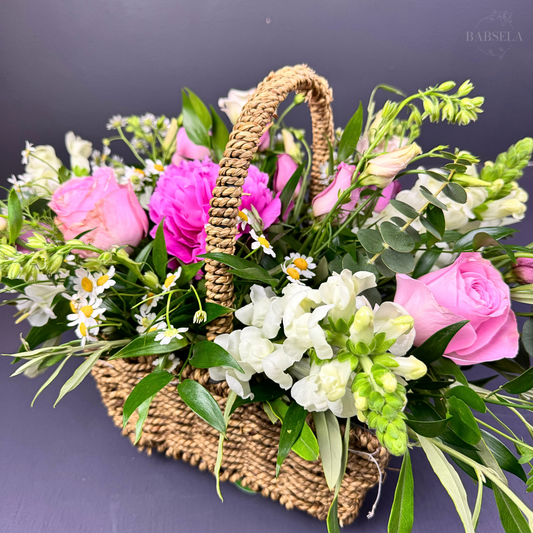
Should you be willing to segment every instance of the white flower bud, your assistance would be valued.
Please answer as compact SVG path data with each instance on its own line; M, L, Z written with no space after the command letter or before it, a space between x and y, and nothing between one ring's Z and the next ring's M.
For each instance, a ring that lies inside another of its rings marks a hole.
M396 360L398 362L399 366L391 369L394 374L401 376L407 380L414 380L419 379L424 376L427 372L427 368L425 364L421 361L411 355L407 357L397 357Z
M374 313L369 307L363 306L356 312L353 323L350 328L350 338L353 343L362 342L368 344L372 341L374 334Z
M332 402L339 400L346 394L346 382L343 380L338 367L332 364L326 364L321 367L319 375L322 386L328 400Z
M202 310L197 310L193 318L193 323L198 324L202 323L207 321L207 314L206 312Z
M398 384L396 379L394 375L391 372L384 374L381 378L383 390L388 393L393 393L396 391L397 385ZM398 369L394 368L393 371L397 370Z
M353 395L356 408L360 411L366 411L368 408L368 398L366 397L360 396L359 391L355 391Z

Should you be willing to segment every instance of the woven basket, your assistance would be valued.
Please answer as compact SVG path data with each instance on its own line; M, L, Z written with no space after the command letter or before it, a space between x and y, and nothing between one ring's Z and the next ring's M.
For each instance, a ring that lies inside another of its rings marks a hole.
M271 122L280 103L293 91L304 93L311 112L313 137L313 157L310 188L312 197L321 191L320 166L328 157L327 139L333 139L333 122L331 108L332 93L326 81L305 65L286 67L268 76L259 86L244 108L232 132L220 165L220 172L213 194L207 231L207 251L234 254L237 217L244 180L251 160L257 149L260 137ZM285 461L277 480L274 473L281 424L273 425L259 404L250 404L238 408L230 419L224 451L221 480L239 481L244 486L279 501L289 509L297 508L325 520L333 496L326 484L320 461L308 462L291 452ZM176 459L180 458L204 470L214 471L217 453L218 433L190 410L179 397L173 382L153 399L138 446L150 453L154 449ZM99 361L92 371L104 403L117 426L121 427L123 405L134 386L153 370L152 357L132 360ZM338 503L339 520L344 526L355 519L367 491L379 481L379 473L375 463L356 453L350 453ZM231 307L234 298L232 278L226 266L214 261L206 261L207 300ZM350 448L373 454L383 473L390 456L371 432L355 426L350 432ZM196 380L207 387L223 410L228 392L227 383L210 383L208 371L186 367L181 377ZM228 314L209 324L208 338L232 331L232 315ZM134 440L136 419L134 415L123 433Z

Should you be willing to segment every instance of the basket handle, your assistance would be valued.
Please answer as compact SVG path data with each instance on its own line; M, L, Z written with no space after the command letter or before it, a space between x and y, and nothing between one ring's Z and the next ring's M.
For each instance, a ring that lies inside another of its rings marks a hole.
M328 141L333 142L333 117L331 108L332 92L326 80L305 65L298 65L293 67L285 67L275 72L270 73L258 87L243 109L230 135L223 158L220 162L220 169L211 203L209 223L206 227L206 252L221 252L234 255L237 229L239 208L241 204L242 186L247 175L251 159L257 150L260 138L273 119L279 104L293 91L305 93L312 119L313 153L310 186L311 199L325 187L320 178L320 167L329 157ZM232 306L234 299L234 290L232 276L228 271L228 267L216 261L207 259L206 264L206 279L207 301L228 307ZM208 338L212 339L218 335L232 331L232 314L227 314L211 322L208 326Z

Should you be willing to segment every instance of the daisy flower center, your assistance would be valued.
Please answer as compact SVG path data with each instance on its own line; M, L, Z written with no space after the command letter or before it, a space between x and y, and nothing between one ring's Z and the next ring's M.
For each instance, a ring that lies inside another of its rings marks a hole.
M87 336L87 329L86 325L82 322L81 324L80 322L79 330L82 336L85 337Z
M99 278L98 278L97 282L97 286L101 286L103 285L110 279L108 275L104 275Z
M155 163L154 167L157 171L161 172L164 171L164 167L162 165L156 164Z
M143 317L142 320L142 326L146 328L147 328L151 325L152 321L147 317Z
M93 307L89 305L81 307L80 311L88 318L93 314Z
M169 288L172 283L173 283L176 278L176 276L175 275L171 275L167 277L164 283L164 287L167 288Z
M75 300L70 300L70 308L74 314L75 312L76 314L77 310L76 305L74 301Z
M243 221L248 222L248 216L243 211L239 211L238 213L239 219L240 217Z
M296 280L298 280L300 279L300 275L297 270L291 267L287 268L287 274L292 278Z
M147 303L152 306L153 298L155 295L154 293L150 292L147 295Z
M144 176L145 174L143 170L138 168L136 168L134 172L139 174L140 176Z
M269 249L270 248L270 244L266 238L264 237L258 237L258 242L264 247Z
M302 258L296 258L294 261L294 265L298 268L302 270L307 270L308 268L308 264L306 260Z
M177 330L173 327L171 327L166 330L165 329L164 336L172 338L177 332Z
M82 277L81 284L82 288L87 292L92 292L93 288L93 284L91 280L89 278L85 277L83 279Z

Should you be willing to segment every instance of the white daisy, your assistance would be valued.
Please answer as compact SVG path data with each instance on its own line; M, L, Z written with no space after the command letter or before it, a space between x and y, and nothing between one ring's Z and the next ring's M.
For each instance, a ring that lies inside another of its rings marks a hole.
M254 229L250 230L250 234L254 240L251 246L252 250L258 249L259 247L263 248L264 253L268 254L274 257L277 256L272 248L270 243L262 233L259 237L256 233Z
M136 328L139 334L143 334L150 330L156 318L156 313L152 313L142 314L135 314L134 317L137 321L139 325Z
M97 340L96 336L99 330L98 324L105 318L103 314L105 309L101 307L102 299L94 299L88 300L84 298L77 302L71 299L71 310L74 306L77 312L67 315L68 326L76 326L76 334L81 340L81 345L84 346L87 341L93 341Z
M148 291L146 295L144 303L140 307L140 314L145 315L153 308L155 308L162 297L162 295L157 295L149 289L147 288Z
M289 256L285 257L285 262L289 262L296 268L297 268L300 274L307 278L311 278L315 276L315 273L311 271L316 268L317 265L313 262L313 257L303 255L299 253L291 253Z
M101 273L97 273L92 276L96 284L95 292L98 295L102 293L107 289L116 284L116 281L112 279L115 273L115 269L112 265L105 274Z
M22 158L22 164L26 166L29 162L30 155L34 152L35 152L35 148L32 143L30 143L27 141L25 141L25 149L21 152Z
M244 209L238 212L238 216L240 219L240 223L239 221L241 231L245 230L247 225L248 225L252 226L256 221L254 216L248 209Z
M131 183L135 191L141 190L143 186L146 179L146 175L143 169L132 167L134 166L125 166L124 169L124 175L120 178L119 183L125 186L127 183Z
M168 355L166 364L165 369L166 370L171 373L175 370L181 361L180 359L176 357L174 353L172 353ZM158 366L162 360L164 356L161 356L156 359L151 363L155 366Z
M145 140L138 137L132 137L130 141L130 142L135 150L139 152L143 151L146 152L148 151L149 147L148 143Z
M112 130L124 127L127 125L127 119L122 117L121 115L113 115L109 121L106 126L107 130Z
M154 114L150 113L146 113L140 117L140 123L142 128L145 133L149 133L157 128L157 120Z
M98 287L94 275L86 269L82 268L79 268L75 270L77 278L74 283L74 290L76 290L81 298L95 298L101 291L98 292Z
M283 263L282 268L283 272L287 275L287 279L292 283L297 283L295 284L304 285L301 281L301 275L298 269L292 264L291 263L288 267L284 264Z
M145 171L147 175L155 175L157 176L164 172L165 168L161 161L159 159L154 162L154 161L150 159L146 159L145 162L146 168L145 166Z
M182 270L181 266L173 273L169 273L164 283L163 284L163 292L166 292L176 285L176 283L181 274Z
M156 335L155 340L156 342L160 342L161 345L166 345L170 343L172 339L176 338L177 339L182 339L183 337L182 333L188 331L188 327L180 328L176 328L172 326L168 326L164 329L160 330L160 332Z

